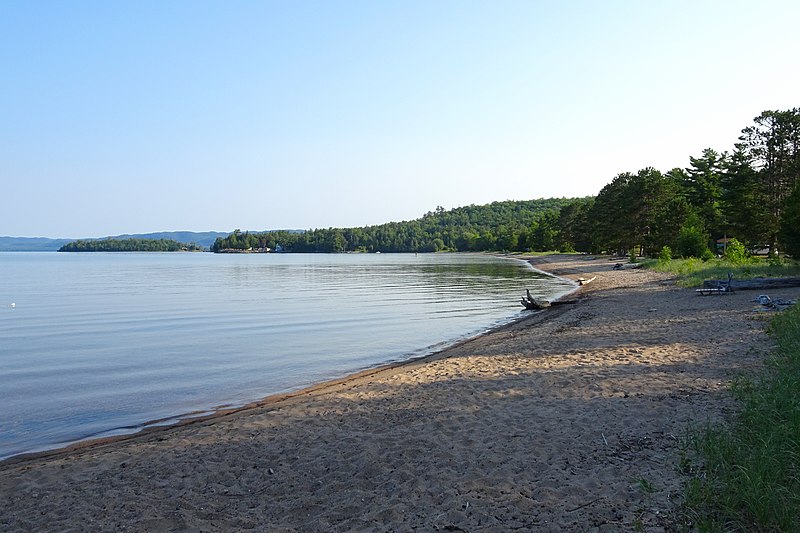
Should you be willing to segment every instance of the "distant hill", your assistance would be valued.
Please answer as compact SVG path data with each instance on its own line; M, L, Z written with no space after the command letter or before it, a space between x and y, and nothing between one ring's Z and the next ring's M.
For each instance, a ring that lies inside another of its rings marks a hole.
M35 238L19 237L0 237L0 251L56 251L64 245L72 241L74 239L56 239L39 237Z
M573 211L586 206L590 198L549 198L523 201L502 201L484 205L472 205L446 210L441 206L417 219L365 227L316 229L305 232L270 231L259 233L235 231L226 237L218 239L211 247L211 251L220 252L281 250L285 252L315 253L346 252L387 252L498 251L553 250L560 243L555 243L556 227L562 208L570 207Z
M217 239L227 237L231 232L217 232L213 231L203 232L179 231L158 232L143 234L126 234L99 238L94 240L146 239L161 240L172 240L182 243L195 243L205 248L210 248ZM57 251L66 244L79 240L93 240L84 238L80 239L57 239L41 237L11 237L5 236L0 238L0 252L22 252ZM304 230L288 230L292 232L301 232Z
M161 240L172 240L184 243L195 243L205 248L209 248L218 237L226 237L231 232L202 232L176 231L174 232L162 232L143 234L129 234L99 238L94 240L146 239ZM19 251L57 251L66 244L79 240L92 240L90 239L58 239L39 237L35 238L23 237L0 237L0 252Z

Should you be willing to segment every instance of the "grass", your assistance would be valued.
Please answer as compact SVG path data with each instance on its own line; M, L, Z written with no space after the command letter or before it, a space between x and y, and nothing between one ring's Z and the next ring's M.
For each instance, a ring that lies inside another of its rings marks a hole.
M678 283L685 287L701 286L704 280L710 279L727 280L728 273L732 273L735 279L750 279L756 277L775 277L800 276L800 266L799 262L775 261L759 258L752 258L743 263L735 264L723 259L712 259L705 261L694 258L687 259L675 259L668 261L648 260L643 262L646 267L657 271L673 273L678 277Z
M697 465L686 456L682 459L681 470L692 476L686 491L686 517L698 530L707 532L750 531L798 531L800 522L800 305L774 316L768 329L776 342L776 349L764 371L754 377L737 379L731 391L741 403L742 410L730 424L709 427L691 434L687 440L691 445L692 457L700 459ZM735 264L719 259L708 260L686 259L663 261L649 260L644 263L646 267L676 275L681 286L700 286L705 279L726 279L729 272L737 278L800 276L800 263L751 258L744 262Z
M770 331L777 344L777 349L766 370L754 379L739 379L732 391L742 403L743 410L729 426L709 427L691 437L692 444L701 461L699 469L691 468L693 475L686 492L687 518L701 531L716 532L739 531L797 531L800 524L800 307L795 307L776 316L770 324Z
M658 491L653 484L648 480L644 478L638 478L637 482L642 491L648 494L652 494Z

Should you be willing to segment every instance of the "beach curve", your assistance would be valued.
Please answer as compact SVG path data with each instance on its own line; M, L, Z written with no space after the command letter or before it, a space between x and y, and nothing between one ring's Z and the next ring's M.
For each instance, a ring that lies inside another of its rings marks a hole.
M725 387L737 372L759 367L771 345L745 294L704 298L677 287L666 275L648 271L615 271L610 260L580 256L548 256L529 259L537 269L570 278L598 276L592 284L579 288L579 304L558 306L420 360L368 371L228 413L110 441L84 444L54 453L15 459L0 464L0 528L10 531L61 531L71 529L146 531L190 530L317 531L381 530L392 531L448 529L469 531L630 529L639 524L647 530L671 529L684 480L678 470L680 438L690 426L721 419L735 409Z

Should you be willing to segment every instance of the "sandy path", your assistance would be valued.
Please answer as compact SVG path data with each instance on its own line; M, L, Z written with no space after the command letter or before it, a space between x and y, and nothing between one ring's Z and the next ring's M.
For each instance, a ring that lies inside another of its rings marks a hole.
M725 416L734 407L725 394L726 383L738 372L758 368L769 345L762 313L754 312L753 293L703 297L677 287L661 273L611 270L611 261L573 256L537 258L541 268L570 277L599 277L581 292L579 304L559 306L426 359L350 379L223 417L52 455L0 464L0 531L436 531L573 531L671 530L684 479L678 471L681 440L689 426ZM773 297L798 298L798 290L788 290Z

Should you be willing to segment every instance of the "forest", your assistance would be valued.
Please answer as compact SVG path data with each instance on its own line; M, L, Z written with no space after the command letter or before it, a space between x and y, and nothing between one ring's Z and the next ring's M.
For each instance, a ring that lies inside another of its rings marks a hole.
M594 197L495 202L484 206L469 206L446 210L440 207L418 219L366 227L315 229L304 232L279 231L255 233L237 231L214 242L211 251L359 252L518 251L565 251L683 257L711 257L731 242L751 251L761 250L800 257L800 191L800 107L783 111L764 111L745 127L731 152L708 148L689 158L687 167L663 171L650 167L618 174Z
M163 252L188 251L201 251L202 247L193 243L188 244L166 239L128 238L126 239L107 239L97 240L91 239L73 241L62 246L58 251L63 252Z
M259 233L242 232L237 230L227 237L217 240L212 247L212 251L251 249L255 250L278 249L289 252L416 252L510 250L533 247L535 237L532 232L538 221L547 213L555 213L573 201L566 199L547 199L541 200L497 202L482 206L469 206L448 210L439 207L416 220L390 223L366 227L315 229L304 232L290 232L282 231Z

